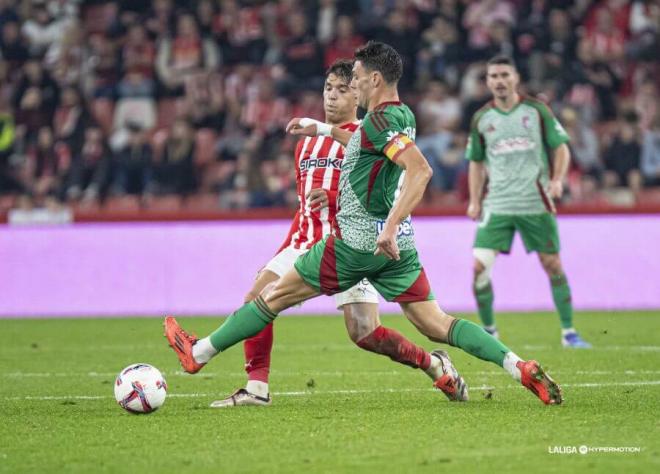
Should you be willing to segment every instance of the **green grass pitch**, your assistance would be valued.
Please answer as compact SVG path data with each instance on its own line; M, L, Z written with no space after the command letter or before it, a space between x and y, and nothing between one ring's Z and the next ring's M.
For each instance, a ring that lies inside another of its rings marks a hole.
M523 357L539 359L564 388L565 404L547 408L499 368L450 348L454 362L471 387L469 404L449 403L441 393L433 391L426 375L360 350L348 340L340 317L284 317L276 322L271 385L275 404L268 408L209 409L208 404L244 384L242 348L235 347L221 355L196 376L183 375L162 334L160 318L115 319L0 320L0 473L124 472L213 473L341 472L376 473L501 472L660 472L660 312L621 312L617 313L580 313L576 319L584 337L596 346L588 352L560 348L557 317L548 313L497 315L502 339ZM133 362L149 362L163 371L170 389L164 408L151 415L131 415L120 409L113 399L113 383L116 372ZM382 323L398 329L430 350L436 346L422 338L403 317L385 316ZM550 453L584 445L590 447L640 447L640 452ZM183 321L183 326L202 335L216 327L220 319L191 318Z

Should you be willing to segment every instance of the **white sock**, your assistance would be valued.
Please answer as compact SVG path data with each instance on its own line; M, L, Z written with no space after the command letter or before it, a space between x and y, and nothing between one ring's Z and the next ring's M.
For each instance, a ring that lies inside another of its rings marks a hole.
M565 329L563 327L562 330L562 336L567 336L565 335L576 333L576 331L573 327Z
M263 398L268 398L269 394L269 387L268 383L256 380L248 380L246 385L246 389L248 392Z
M521 379L521 375L520 371L516 365L518 362L523 360L514 353L512 352L507 352L504 357L503 367L515 380L520 381Z
M488 329L486 330L493 332L497 331L497 329L495 325L487 325L489 326L484 326L484 329Z
M193 357L197 363L206 363L210 361L218 352L213 346L210 341L210 337L206 337L199 340L193 345Z
M438 357L432 356L430 358L431 362L429 366L424 372L434 381L440 378L444 374L441 361Z

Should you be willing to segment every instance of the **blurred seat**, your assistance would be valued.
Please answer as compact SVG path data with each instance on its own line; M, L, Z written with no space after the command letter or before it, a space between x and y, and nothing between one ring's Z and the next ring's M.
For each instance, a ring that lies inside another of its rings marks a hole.
M3 213L14 207L16 199L16 195L0 195L0 213Z
M641 191L638 197L638 203L653 204L660 204L660 187L651 188L647 189Z
M104 210L107 212L139 212L141 207L140 200L139 196L128 195L123 196L113 197L107 199L104 205Z
M167 195L165 196L155 196L150 198L147 203L147 209L151 211L177 211L181 210L182 206L182 198L177 195Z
M190 211L207 211L218 210L219 206L219 198L218 194L214 193L203 193L196 195L190 196L185 203L185 208Z

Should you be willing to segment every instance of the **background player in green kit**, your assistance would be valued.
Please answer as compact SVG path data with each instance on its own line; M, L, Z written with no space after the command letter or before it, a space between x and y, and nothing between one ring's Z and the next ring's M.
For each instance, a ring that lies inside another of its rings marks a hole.
M270 291L266 290L257 298L230 315L221 327L205 338L198 339L184 331L171 316L165 319L165 334L186 372L196 373L214 356L240 341L257 333L285 309L320 294L334 294L345 290L366 277L388 301L398 301L407 318L429 339L458 347L472 355L499 365L547 404L559 404L562 400L560 389L535 360L524 361L503 344L470 321L457 319L443 312L435 300L416 251L410 214L421 199L432 174L431 168L414 143L415 121L408 107L399 101L397 84L402 72L402 60L393 48L383 43L371 42L356 51L351 87L355 88L359 105L366 109L367 113L361 125L354 133L310 119L293 119L286 128L289 132L300 135L329 135L347 146L339 186L337 224L332 234L316 244L296 261L294 268L282 277ZM452 365L435 385L455 400L465 400L465 384Z
M541 263L549 277L554 301L560 316L562 331L562 344L567 347L586 348L592 347L581 338L573 326L573 313L570 288L562 266L559 254L560 247L553 199L561 197L563 190L563 181L569 166L570 156L568 135L548 107L538 100L518 94L519 75L511 58L497 57L488 62L487 85L495 98L476 112L473 118L466 154L469 163L469 179L470 201L467 215L473 219L480 219L474 244L474 291L480 317L486 331L498 338L493 312L493 292L490 275L497 253L509 253L515 232L520 233L527 252L537 252ZM482 196L487 177L488 191L482 207Z

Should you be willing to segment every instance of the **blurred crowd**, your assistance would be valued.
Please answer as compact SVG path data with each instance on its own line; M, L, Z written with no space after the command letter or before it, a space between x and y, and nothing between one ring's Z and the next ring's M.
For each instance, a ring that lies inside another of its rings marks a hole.
M430 203L460 202L466 195L466 165L463 156L471 115L491 97L485 85L485 60L498 53L514 57L523 78L523 91L547 100L570 134L573 159L565 200L599 202L622 194L632 201L660 189L660 119L659 100L660 3L652 0L269 0L0 0L0 196L4 203L26 209L36 206L141 207L157 206L226 209L296 205L292 151L294 140L284 134L284 125L294 115L323 119L321 90L325 68L337 58L351 57L355 48L371 38L392 44L404 58L404 75L399 87L403 98L417 113L417 143L435 170L428 197Z

